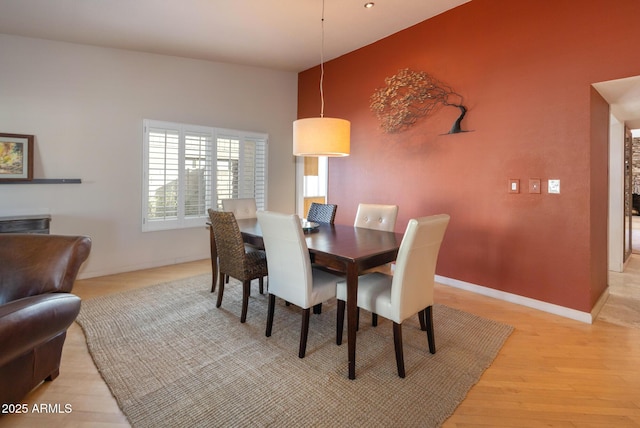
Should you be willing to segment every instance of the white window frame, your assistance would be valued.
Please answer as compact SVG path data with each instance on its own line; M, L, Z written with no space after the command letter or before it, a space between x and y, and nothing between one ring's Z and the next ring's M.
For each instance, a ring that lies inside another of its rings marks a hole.
M206 209L198 216L185 216L185 205L184 201L186 168L185 163L185 136L190 134L205 135L210 136L210 150L206 155L205 180L205 189L209 189L205 197L207 208L221 209L221 199L232 197L236 198L255 197L258 209L265 209L267 197L268 134L220 128L208 127L145 119L143 125L142 232L198 227L203 227L208 219ZM178 199L177 216L169 218L150 218L149 208L150 190L151 185L149 177L149 137L151 129L174 131L179 134L178 179L177 177ZM239 185L234 187L232 193L219 194L217 178L218 170L218 139L233 139L238 145L237 171L239 184L245 179L252 183L247 187ZM253 154L254 167L252 171L244 171L246 159ZM245 151L252 147L256 147L253 152Z

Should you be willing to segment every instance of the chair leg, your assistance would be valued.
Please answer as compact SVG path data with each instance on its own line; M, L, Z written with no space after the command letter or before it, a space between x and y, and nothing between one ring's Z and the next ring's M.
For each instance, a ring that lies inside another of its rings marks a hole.
M243 299L242 304L241 319L241 323L245 323L247 315L248 307L248 302L250 294L250 290L251 280L246 280L244 281L243 282Z
M57 368L44 379L46 381L50 382L56 379L59 375L59 368Z
M321 314L322 310L322 303L320 303L318 304L313 306L313 313L316 314Z
M212 282L211 293L215 292L218 276L217 257L214 259L212 259Z
M302 310L302 321L300 339L299 354L299 358L304 358L306 353L306 347L309 327L310 313L310 307Z
M378 315L374 313L372 313L372 326L376 327L378 324Z
M212 282L211 293L215 292L216 285L218 277L218 263L217 248L214 234L212 225L209 225L208 227L210 234L210 248L212 268Z
M259 292L260 294L264 294L264 279L265 278L261 277L259 279Z
M425 310L421 310L423 311L418 312L418 316L420 324L421 329L422 331L426 331L427 330L426 321L425 319L426 315Z
M402 332L402 325L394 322L393 325L393 330L395 350L396 359L397 367L398 374L400 378L405 378L405 372L403 355Z
M220 279L219 284L218 295L216 305L218 309L221 305L224 289L224 275L221 271L220 274Z
M336 314L337 312L336 325L336 344L341 346L342 341L344 322L345 305L345 301L337 299L337 307Z
M265 335L266 337L270 337L271 335L274 315L275 301L275 295L271 294L269 294L268 305L268 309L266 329Z
M433 308L434 307L430 306L425 309L424 314L425 318L426 328L428 338L429 348L431 354L436 354L435 337L434 333L433 314Z

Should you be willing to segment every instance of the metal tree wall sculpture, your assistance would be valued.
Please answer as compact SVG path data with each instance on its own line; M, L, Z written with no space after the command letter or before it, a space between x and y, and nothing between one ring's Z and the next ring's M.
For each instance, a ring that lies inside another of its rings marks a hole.
M381 122L381 127L388 133L395 133L403 131L412 125L420 118L430 115L442 106L448 106L457 107L461 112L448 133L453 134L462 132L461 123L468 109L462 104L462 96L453 91L450 87L437 80L427 73L414 71L407 69L400 69L397 74L391 77L385 78L385 87L376 90L371 97L371 109Z

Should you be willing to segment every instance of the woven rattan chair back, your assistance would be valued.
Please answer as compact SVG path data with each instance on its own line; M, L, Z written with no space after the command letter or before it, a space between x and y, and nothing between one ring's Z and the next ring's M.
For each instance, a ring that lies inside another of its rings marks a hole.
M307 220L313 222L334 224L337 209L337 205L333 204L322 204L313 202L310 206L307 216Z

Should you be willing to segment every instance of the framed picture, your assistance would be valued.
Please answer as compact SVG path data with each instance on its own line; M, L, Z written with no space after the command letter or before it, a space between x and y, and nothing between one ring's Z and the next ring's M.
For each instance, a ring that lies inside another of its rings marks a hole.
M33 178L34 140L34 135L27 135L0 133L0 182L25 181L31 181Z

